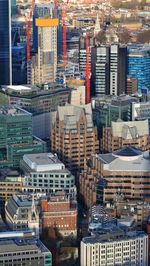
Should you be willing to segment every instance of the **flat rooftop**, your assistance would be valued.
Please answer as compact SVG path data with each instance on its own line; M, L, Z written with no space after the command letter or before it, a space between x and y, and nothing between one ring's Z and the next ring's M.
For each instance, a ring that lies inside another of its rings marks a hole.
M48 153L40 153L38 154L27 154L23 156L23 161L27 164L30 169L38 172L43 171L61 170L63 170L65 169L65 165L59 160L56 154Z
M3 85L0 90L0 92L8 95L13 96L19 97L20 96L26 98L32 99L32 98L41 96L46 95L52 95L61 92L65 91L68 92L71 90L69 87L65 87L62 85L56 83L52 83L52 84L26 85L21 85L9 86Z
M4 239L0 239L0 254L2 254L2 255L7 253L8 257L10 252L11 257L12 256L11 252L25 252L30 251L28 252L34 251L34 252L39 254L40 256L39 252L40 252L42 256L42 253L46 252L50 252L43 244L41 241L33 237L23 238L21 238L15 237L11 239L8 238ZM19 255L22 256L22 254Z
M18 107L16 107L13 105L6 105L8 106L4 106L0 107L0 115L16 116L25 115L30 115L30 116L32 115L28 112Z
M146 236L148 235L143 231L131 231L126 233L125 231L115 226L113 228L103 231L100 232L100 234L96 233L95 235L88 237L83 238L82 241L83 243L88 244L102 243L106 243L108 242L110 243L116 241L114 242L124 241L128 241L130 239L134 239Z

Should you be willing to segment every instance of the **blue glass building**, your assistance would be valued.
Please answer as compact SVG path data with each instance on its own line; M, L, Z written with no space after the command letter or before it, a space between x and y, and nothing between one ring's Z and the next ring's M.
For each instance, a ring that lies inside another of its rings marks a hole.
M0 0L0 84L8 85L12 83L12 65L11 60L12 62L11 55L11 0Z
M128 74L138 80L138 89L140 90L145 87L150 90L150 45L143 45L145 46L139 45L133 45L135 46L130 46L128 49Z

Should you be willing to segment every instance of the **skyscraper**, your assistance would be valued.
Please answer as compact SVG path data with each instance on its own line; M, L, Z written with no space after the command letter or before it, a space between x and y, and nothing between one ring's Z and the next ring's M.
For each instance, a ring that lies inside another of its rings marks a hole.
M12 83L12 72L11 45L11 1L9 0L0 0L0 86L1 84L6 85L8 85Z
M120 95L125 93L126 91L127 69L127 47L125 46L121 46L114 44L116 45L104 46L106 45L101 45L97 47L92 47L91 57L92 79L92 84L94 88L96 97L97 96L104 95L109 95L107 94L114 95Z
M43 83L54 82L56 77L57 61L57 33L58 19L54 19L49 17L47 18L38 18L35 20L36 26L38 29L38 51L36 55L32 57L32 65L31 72L28 73L28 75L27 79L29 84Z
M145 88L150 89L150 74L149 76L150 70L150 46L148 45L133 45L129 47L128 52L128 74L134 78L136 78L138 82L138 90L142 90L140 89L147 87Z

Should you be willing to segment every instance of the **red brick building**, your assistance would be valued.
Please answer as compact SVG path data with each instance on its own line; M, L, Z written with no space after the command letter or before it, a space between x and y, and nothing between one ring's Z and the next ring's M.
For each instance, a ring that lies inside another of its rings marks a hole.
M77 206L76 201L73 201L68 197L64 194L57 194L41 199L40 204L41 208L42 222L42 227L43 229L48 228L55 228L64 236L71 236L76 237L77 233Z

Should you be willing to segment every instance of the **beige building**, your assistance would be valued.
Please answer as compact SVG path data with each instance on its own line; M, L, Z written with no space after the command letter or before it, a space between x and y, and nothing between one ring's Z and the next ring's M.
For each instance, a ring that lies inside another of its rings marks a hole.
M135 265L142 266L148 266L148 235L142 231L132 232L125 232L119 228L111 227L110 231L106 230L101 234L83 238L81 242L81 250L80 248L81 255L80 266L106 266L122 265L131 266Z
M126 199L140 201L146 199L150 203L150 192L149 194L150 186L150 158L149 151L143 152L132 147L128 146L121 149L116 152L112 153L102 154L96 155L92 155L86 166L80 175L79 181L80 183L80 195L86 207L90 207L96 202L108 202L113 201L117 193L121 193Z
M112 122L110 127L103 128L103 137L101 140L101 151L104 152L112 152L116 151L124 146L131 145L144 151L149 149L149 129L148 120L144 120L142 121L134 121L126 122L122 121Z
M28 77L28 84L39 84L43 83L54 82L56 77L57 63L57 33L58 19L46 18L38 18L34 21L38 29L38 53L34 56L32 58L32 63L28 68L27 79Z
M52 152L57 153L58 157L62 160L67 168L72 171L76 173L84 168L84 160L90 158L91 154L98 152L99 148L99 143L97 135L97 130L95 126L94 128L92 117L92 111L90 103L89 105L81 106L65 105L67 106L58 107L56 117L53 122L51 138L51 148Z

